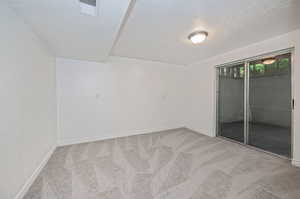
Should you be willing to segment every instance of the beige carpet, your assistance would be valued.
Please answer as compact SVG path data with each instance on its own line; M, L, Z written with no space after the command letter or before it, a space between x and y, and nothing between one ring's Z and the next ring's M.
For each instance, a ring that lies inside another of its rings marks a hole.
M212 138L192 132L186 129L179 129L143 135L133 136L102 141L80 144L57 148L48 163L27 194L24 199L153 199L287 199L300 199L300 170L291 166L289 162L218 138Z

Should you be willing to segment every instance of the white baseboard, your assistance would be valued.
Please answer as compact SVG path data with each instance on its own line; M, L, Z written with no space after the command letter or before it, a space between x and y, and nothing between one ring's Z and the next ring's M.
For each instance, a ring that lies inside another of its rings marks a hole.
M205 132L207 131L197 130L195 128L188 126L185 127L185 128L195 132L196 133L203 135L205 135L211 137L216 137L216 135L207 133Z
M35 170L33 173L23 186L16 196L15 199L22 199L25 195L31 186L42 170L50 158L56 148L56 146L53 146L45 156L39 165Z
M296 167L300 167L300 161L298 160L293 159L292 161L292 165Z
M117 138L125 137L129 136L145 134L157 132L162 131L172 130L184 128L186 127L182 126L178 126L180 127L166 128L156 128L144 130L139 130L131 131L127 133L117 134L118 133L113 134L113 133L109 136L103 136L103 135L96 137L92 137L76 139L71 139L59 140L58 142L58 146L65 146L75 144L85 143L99 141Z

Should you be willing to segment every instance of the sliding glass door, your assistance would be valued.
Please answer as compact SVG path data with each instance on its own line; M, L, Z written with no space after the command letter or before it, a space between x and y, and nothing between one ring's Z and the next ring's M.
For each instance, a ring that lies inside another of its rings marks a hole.
M291 69L291 54L286 52L260 57L255 59L247 60L234 64L217 67L217 77L218 81L217 88L217 134L221 136L277 154L282 156L291 157L291 120L292 110Z
M250 145L281 155L289 157L291 156L291 98L291 54L284 54L275 57L267 64L262 63L261 60L257 60L250 62L249 67L249 143Z
M218 109L219 107L218 116L218 135L229 138L239 142L244 142L244 81L244 63L239 63L235 65L222 67L218 68L218 75L219 83L218 88L219 104Z

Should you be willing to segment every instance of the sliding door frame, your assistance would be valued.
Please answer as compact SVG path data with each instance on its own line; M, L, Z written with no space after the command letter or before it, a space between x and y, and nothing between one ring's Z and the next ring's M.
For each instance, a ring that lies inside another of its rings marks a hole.
M244 77L244 144L248 144L249 142L249 111L250 107L249 102L249 76L250 78L249 69L249 62L245 62L244 65L244 72L245 70Z
M294 100L294 48L289 48L280 50L248 58L227 63L215 66L216 75L215 84L215 136L217 136L236 143L241 144L248 147L270 154L284 158L292 159L294 150L294 105L295 101ZM249 99L249 87L250 77L249 66L251 61L253 61L270 57L281 55L291 53L291 64L290 69L291 77L290 75L291 97L291 103L290 101L291 109L291 157L287 157L283 156L249 145L249 112L250 108ZM244 142L239 142L223 136L219 134L219 92L220 94L219 85L219 68L225 67L229 67L240 63L244 63L244 121Z

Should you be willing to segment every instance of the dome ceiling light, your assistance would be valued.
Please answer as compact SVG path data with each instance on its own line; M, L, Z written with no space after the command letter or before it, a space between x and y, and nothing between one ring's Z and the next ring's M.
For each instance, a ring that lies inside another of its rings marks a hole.
M274 64L272 63L276 62L276 58L272 57L271 58L267 58L263 60L263 64L267 65Z
M196 31L198 32L194 32L189 35L188 38L193 44L199 44L205 41L208 35L208 32L204 31Z

